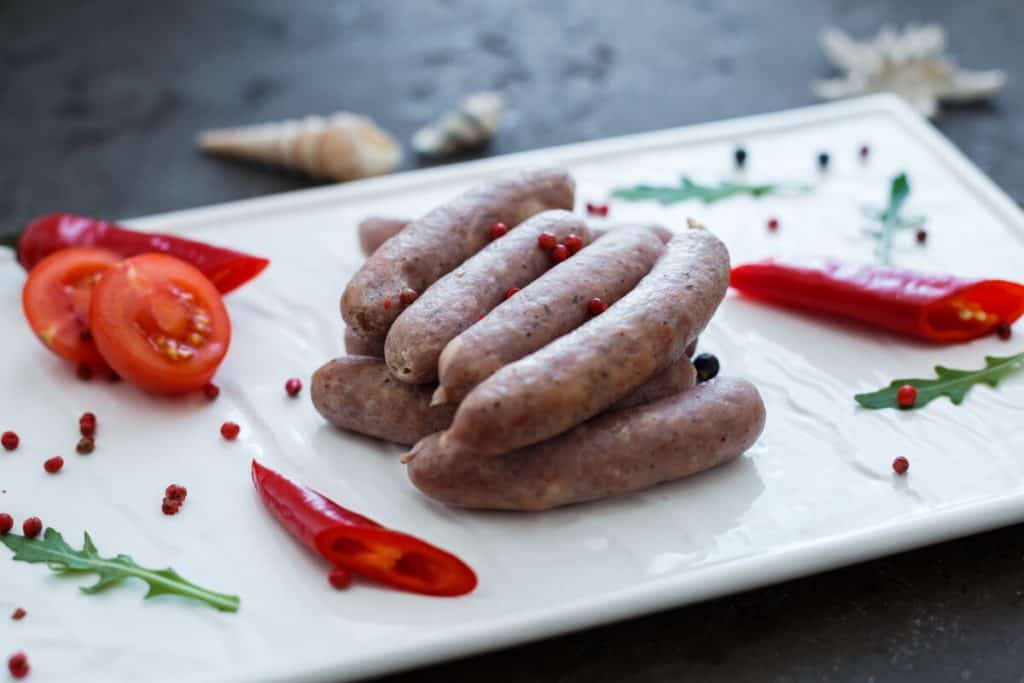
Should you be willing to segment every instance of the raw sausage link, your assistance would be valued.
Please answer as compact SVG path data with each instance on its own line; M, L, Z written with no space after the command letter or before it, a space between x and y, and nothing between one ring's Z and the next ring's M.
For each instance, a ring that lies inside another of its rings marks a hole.
M366 356L383 359L384 355L384 343L380 340L367 340L355 334L350 328L346 327L344 335L344 345L347 354L355 356Z
M476 453L442 445L438 433L417 443L410 455L408 472L411 482L426 495L450 505L478 508L535 511L644 489L659 483L684 477L739 457L759 438L765 422L765 407L755 387L743 379L717 378L680 394L647 405L600 416L556 438L515 451L500 458L479 457Z
M311 395L315 408L330 424L369 436L405 445L412 444L428 434L444 429L450 424L454 411L454 406L429 406L432 387L407 385L393 378L382 360L368 357L348 356L330 361L315 372L312 380Z
M327 421L341 428L408 446L431 434L447 428L450 424L455 411L455 406L430 406L428 398L432 387L406 384L395 380L383 361L377 358L349 356L330 361L313 375L312 394L315 407ZM696 372L686 358L651 379L611 409L622 409L687 389L694 384Z
M633 391L658 371L682 356L687 345L701 333L725 295L729 277L729 255L723 243L702 226L693 222L668 243L666 252L647 276L630 292L602 314L532 354L501 369L471 391L460 405L453 423L443 438L471 451L489 455L500 454L553 437L594 416Z
M574 201L574 180L563 171L544 170L520 175L513 178L476 188L433 210L388 240L369 257L347 286L341 298L342 317L354 332L367 339L383 339L402 309L398 300L403 289L410 288L421 294L432 284L490 242L492 225L499 221L512 228L531 216L546 209L572 209Z
M523 288L550 269L553 263L550 253L538 245L538 238L544 232L551 232L560 243L570 234L577 234L586 246L590 241L590 235L581 218L566 211L556 210L535 215L507 234L493 242L435 283L414 301L395 321L388 334L385 346L385 358L394 375L400 380L415 384L436 382L438 375L438 359L447 344L501 304L511 287Z
M608 232L576 255L553 268L449 343L440 356L438 370L441 384L434 398L437 403L461 401L470 390L502 367L522 358L575 329L592 317L588 310L588 300L597 296L610 305L629 292L651 269L665 248L657 235L645 228L631 227Z
M358 234L362 252L367 256L372 254L386 241L397 234L409 224L410 220L372 216L365 219L358 224Z

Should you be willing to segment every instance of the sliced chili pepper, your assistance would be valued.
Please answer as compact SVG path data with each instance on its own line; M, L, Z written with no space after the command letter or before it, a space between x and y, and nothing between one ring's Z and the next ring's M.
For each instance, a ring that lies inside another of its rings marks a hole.
M731 286L748 296L788 307L860 321L900 334L940 343L962 342L980 337L994 331L1000 324L1011 324L1024 314L1024 285L1004 280L961 278L949 275L925 274L896 268L854 264L833 260L800 262L779 260L767 260L736 267L731 272Z
M295 482L253 461L252 466L253 482L265 505L293 536L333 564L371 580L397 589L434 596L457 596L473 591L478 581L471 568L454 555L410 535L383 527L372 520L344 508L316 491Z
M18 260L26 270L32 270L37 263L50 254L69 247L102 247L125 258L151 252L166 253L190 263L210 279L221 293L228 293L257 276L269 264L269 260L173 235L139 232L104 221L63 213L55 213L38 218L27 227L17 240L16 247Z

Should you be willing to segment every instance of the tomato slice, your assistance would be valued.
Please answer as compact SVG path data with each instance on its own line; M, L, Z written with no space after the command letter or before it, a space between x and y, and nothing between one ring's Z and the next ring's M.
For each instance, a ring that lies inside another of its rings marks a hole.
M73 362L97 365L103 363L103 359L93 340L89 322L90 303L95 286L101 275L119 260L119 255L105 249L77 247L60 250L40 261L30 273L22 291L22 303L25 316L32 330L47 348L58 355Z
M179 394L200 389L211 379L228 350L231 333L229 316L217 288L194 266L169 255L151 253L129 258L114 265L106 272L95 287L90 315L92 334L103 357L114 371L143 389L154 393Z

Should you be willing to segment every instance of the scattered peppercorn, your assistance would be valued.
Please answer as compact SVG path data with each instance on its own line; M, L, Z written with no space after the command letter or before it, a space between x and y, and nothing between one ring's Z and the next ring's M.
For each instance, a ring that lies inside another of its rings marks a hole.
M18 606L12 614L11 617L12 620L19 621L23 619L27 614L26 610Z
M85 363L80 363L77 367L76 372L79 379L83 381L88 381L92 379L93 373L93 368L89 365Z
M892 465L893 470L898 474L901 475L905 474L909 468L909 460L901 455L893 460Z
M399 297L400 303L405 306L409 305L415 301L418 297L418 292L414 289L406 287L402 290Z
M552 232L544 231L538 237L538 245L543 249L548 250L553 248L557 243L557 238Z
M747 158L747 151L742 147L737 147L734 152L734 156L735 164L738 168L742 168L745 166Z
M817 155L817 159L818 165L820 170L827 170L830 160L830 155L826 152L822 151Z
M206 384L203 388L203 392L205 396L209 401L213 401L219 396L220 392L219 386L211 382Z
M383 303L384 309L388 310L392 307L392 303L390 298L386 298Z
M556 244L551 250L551 256L555 263L565 261L569 257L570 253L568 248L563 244Z
M0 535L8 534L14 525L14 521L12 516L7 513L0 513Z
M720 363L718 359L714 354L708 353L701 353L692 360L697 373L698 382L704 382L716 377L720 370Z
M64 459L60 456L56 456L44 461L44 467L45 471L51 474L56 474L64 467Z
M95 435L97 423L96 417L92 412L87 412L82 414L79 420L80 432L82 436L88 437L92 437Z
M919 229L916 233L916 241L920 244L926 243L928 236L928 232L924 229Z
M7 430L0 437L0 444L8 451L12 451L16 449L21 441L19 437L15 432Z
M860 159L865 160L870 156L870 150L869 146L865 144L860 147L859 151Z
M18 679L23 679L28 675L30 668L27 657L24 652L17 652L9 658L8 663L9 670L13 678Z
M608 307L607 303L602 299L598 297L594 297L588 301L588 310L591 315L598 315L604 312Z
M328 576L329 583L334 588L340 590L346 589L350 585L352 576L350 571L341 567L334 567L330 572Z
M492 225L491 230L491 239L495 240L503 236L508 233L508 226L501 222L497 222Z
M773 217L767 222L767 226L769 230L773 232L777 231L779 227L779 223L778 219Z
M30 538L36 538L42 530L43 524L41 520L37 517L29 517L23 521L22 529L25 537Z
M181 507L182 502L165 497L162 502L161 511L168 516L172 516L178 513Z
M240 432L240 426L236 423L229 421L223 423L220 430L222 437L227 440L232 441L236 439Z
M302 386L301 379L293 377L287 380L285 386L286 392L292 397L296 397L301 392Z
M575 234L570 234L564 239L564 244L569 250L571 254L575 254L583 248L583 241L581 237Z
M95 440L91 437L82 437L76 445L76 452L81 455L91 454L95 448Z
M910 408L915 405L918 393L917 389L913 385L905 384L898 389L897 394L897 401L900 407L905 408Z
M170 484L165 490L165 497L174 501L184 502L188 494L186 487L175 484Z
M999 339L1004 340L1009 340L1012 335L1012 329L1011 325L1005 322L1000 322L995 328L996 333Z
M520 291L520 288L516 287L510 287L504 294L504 299L508 299Z
M586 209L588 214L602 217L606 217L609 212L609 206L606 204L597 204L588 202L586 205Z

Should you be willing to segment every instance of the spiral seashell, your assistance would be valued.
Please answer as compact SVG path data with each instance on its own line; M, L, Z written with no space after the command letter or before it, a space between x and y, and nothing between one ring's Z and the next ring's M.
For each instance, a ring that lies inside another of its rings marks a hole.
M504 107L504 98L498 92L482 91L467 96L461 100L457 106L436 121L418 130L412 138L412 145L416 152L424 156L439 157L449 156L458 152L480 147L487 143L493 136L500 122Z

